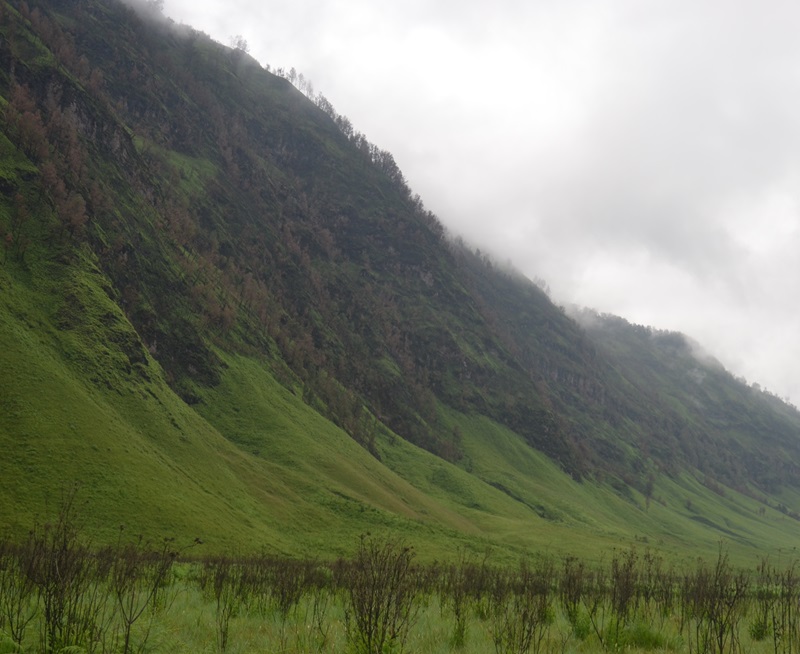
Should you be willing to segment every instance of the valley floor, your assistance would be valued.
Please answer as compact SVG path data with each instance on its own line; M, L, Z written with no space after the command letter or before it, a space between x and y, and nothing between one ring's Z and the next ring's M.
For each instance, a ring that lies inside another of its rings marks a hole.
M330 652L376 654L396 652L525 654L531 652L661 651L727 653L797 652L800 647L800 574L795 563L777 567L765 560L753 570L735 568L722 548L716 559L679 570L650 551L619 550L606 563L590 564L571 556L523 559L516 567L500 566L463 554L442 563L418 563L414 549L390 537L362 536L352 557L326 563L265 555L196 557L200 543L179 554L168 541L155 550L141 541L122 540L113 548L88 548L68 522L60 521L34 532L25 543L0 542L0 652L283 652Z

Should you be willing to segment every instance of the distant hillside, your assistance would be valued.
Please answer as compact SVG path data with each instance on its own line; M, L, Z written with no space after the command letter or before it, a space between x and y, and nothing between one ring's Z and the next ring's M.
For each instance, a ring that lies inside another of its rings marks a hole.
M65 485L81 482L97 534L110 534L121 519L147 532L205 536L221 546L267 544L283 551L332 551L365 529L384 528L413 533L433 551L492 543L510 549L555 542L588 549L637 540L672 548L710 548L723 536L744 550L782 547L800 534L800 413L736 380L719 363L698 357L685 337L586 312L571 317L533 283L450 237L405 182L391 155L369 143L321 95L312 102L288 81L265 70L243 51L224 47L200 32L167 22L150 2L133 9L116 1L43 2L0 1L0 188L0 234L4 235L0 281L0 448L0 525L19 533L43 513Z

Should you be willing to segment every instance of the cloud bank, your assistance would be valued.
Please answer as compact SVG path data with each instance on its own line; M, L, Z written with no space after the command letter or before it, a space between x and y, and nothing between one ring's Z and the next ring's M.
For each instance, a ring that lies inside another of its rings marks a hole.
M656 327L682 330L698 340L734 372L800 403L800 385L795 362L800 360L800 260L799 256L800 142L800 5L792 2L713 1L561 0L478 2L474 0L389 2L385 0L230 1L165 0L164 13L226 42L231 35L244 35L255 58L275 66L295 67L374 143L392 152L413 189L451 230L511 261L528 275L546 278L556 301L581 304Z

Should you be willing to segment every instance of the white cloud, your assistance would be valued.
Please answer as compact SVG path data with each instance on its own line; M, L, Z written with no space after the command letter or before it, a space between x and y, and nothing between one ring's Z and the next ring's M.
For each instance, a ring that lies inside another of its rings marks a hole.
M798 360L800 261L797 257L800 192L800 60L800 6L796 2L737 0L638 0L440 1L336 0L324 1L165 0L165 13L222 39L242 33L256 58L276 66L295 67L372 141L393 153L413 188L452 230L493 249L529 274L546 277L558 301L581 303L640 322L686 331L736 372L800 402L800 381L795 380L794 361Z

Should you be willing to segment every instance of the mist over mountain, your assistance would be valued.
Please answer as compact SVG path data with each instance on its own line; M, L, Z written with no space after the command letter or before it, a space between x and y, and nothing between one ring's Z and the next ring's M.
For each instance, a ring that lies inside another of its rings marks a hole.
M795 513L800 507L800 415L793 407L738 380L681 334L635 325L611 316L564 311L536 284L448 234L407 183L391 154L373 145L321 96L307 97L283 76L265 70L243 51L162 19L156 3L82 2L0 2L2 130L0 141L0 232L4 235L0 285L0 326L2 379L0 525L21 532L63 485L80 481L92 503L92 523L101 535L122 517L150 533L210 534L221 544L267 543L280 550L335 551L335 534L351 535L368 528L423 529L421 537L434 546L476 538L518 548L577 532L608 542L626 542L636 535L672 548L691 538L710 545L723 534L744 548L779 547L800 532Z

